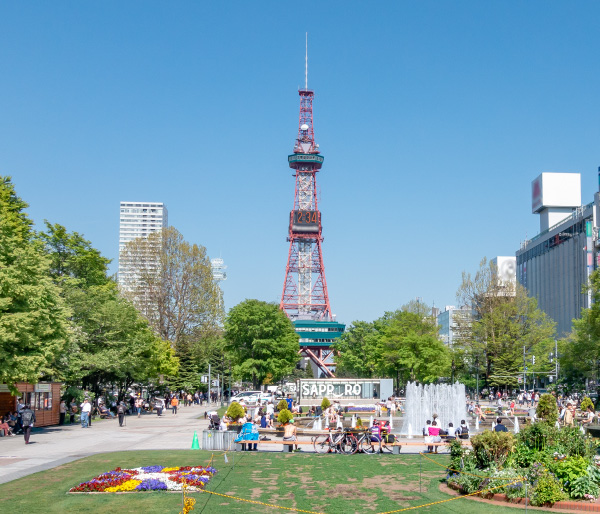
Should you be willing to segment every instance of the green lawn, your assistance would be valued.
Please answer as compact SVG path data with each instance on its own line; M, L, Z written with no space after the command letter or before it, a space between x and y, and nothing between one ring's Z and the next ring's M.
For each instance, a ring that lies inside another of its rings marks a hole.
M323 513L381 512L419 505L450 498L437 490L439 483L445 476L444 468L422 459L422 493L419 492L419 455L356 455L352 456L255 452L229 453L227 464L222 453L214 453L213 465L218 471L206 488L211 491L252 500ZM70 488L116 467L136 467L156 464L171 466L208 464L212 453L207 451L168 451L160 450L110 453L92 456L11 482L0 486L0 512L52 513L79 512L108 513L117 512L142 514L177 512L182 508L180 494L162 492L140 493L73 495L66 493ZM203 493L196 493L195 512L209 513L248 512L252 513L275 512L276 509ZM491 506L463 499L417 510L432 513L480 513L484 508L486 513L517 512L512 508ZM448 458L445 454L431 457L445 465Z

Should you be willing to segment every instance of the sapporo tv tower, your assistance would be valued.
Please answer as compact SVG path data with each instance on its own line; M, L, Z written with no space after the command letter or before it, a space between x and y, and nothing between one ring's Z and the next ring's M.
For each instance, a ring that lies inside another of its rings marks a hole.
M346 325L336 322L331 312L323 262L321 213L318 208L316 174L321 169L324 158L319 152L319 145L315 143L313 124L313 105L314 91L308 89L307 84L308 61L306 52L305 88L299 90L300 102L299 129L292 155L288 156L289 167L294 170L295 182L294 206L289 219L288 239L290 243L283 290L280 308L285 311L294 324L300 338L301 353L310 358L315 377L334 377L335 365L332 351L330 347L343 332Z

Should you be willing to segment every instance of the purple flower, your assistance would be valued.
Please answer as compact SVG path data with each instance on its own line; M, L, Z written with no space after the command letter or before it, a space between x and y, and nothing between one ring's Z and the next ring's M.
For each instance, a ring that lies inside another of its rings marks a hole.
M151 491L152 490L167 490L167 485L161 481L157 479L146 479L141 482L135 489L140 491L145 490Z
M146 466L148 467L143 467L141 468L144 472L149 473L156 473L161 472L164 467L165 466Z

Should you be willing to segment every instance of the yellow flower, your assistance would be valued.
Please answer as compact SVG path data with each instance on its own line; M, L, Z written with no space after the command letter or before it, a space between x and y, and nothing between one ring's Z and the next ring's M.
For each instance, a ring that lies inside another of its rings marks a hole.
M129 480L118 486L112 487L105 489L105 492L117 492L132 491L143 481L139 480Z
M163 473L171 471L176 471L180 469L180 467L165 467L167 468L163 468L162 471Z

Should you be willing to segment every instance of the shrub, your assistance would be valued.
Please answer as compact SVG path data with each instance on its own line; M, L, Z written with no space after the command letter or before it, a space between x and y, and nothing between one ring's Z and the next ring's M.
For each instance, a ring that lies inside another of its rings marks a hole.
M597 446L593 439L586 435L581 433L579 427L562 427L559 429L546 423L536 423L524 427L517 436L519 443L531 449L543 452L551 459L555 452L568 456L575 456L579 455L584 457L591 458L595 453ZM538 456L535 460L543 460Z
M566 495L562 491L561 486L557 479L550 473L546 471L539 477L535 486L532 492L531 503L536 506L551 506L558 501L565 499Z
M544 423L533 423L533 424L523 427L518 435L518 440L527 447L539 451L543 451L547 447L549 442L553 439L550 434L554 428Z
M500 493L505 493L508 498L525 498L525 486L522 475L515 468L504 468L506 469L492 471L490 474L492 476L481 484L482 490L489 490L485 496L491 497L495 494Z
M600 490L597 484L589 475L585 475L580 477L576 479L571 483L570 492L570 497L577 499L589 498L590 496L596 498L600 495Z
M596 484L600 485L600 469L594 464L590 464L587 469L587 475L591 477L591 478Z
M285 424L289 422L289 421L293 419L293 414L286 408L282 410L281 410L278 415L277 417L277 421L283 424Z
M527 468L535 462L546 460L546 454L535 449L536 448L531 448L520 442L509 455L504 465L515 468Z
M280 412L286 409L288 409L288 404L286 400L284 399L283 399L279 401L277 405L277 411Z
M569 457L561 461L558 461L551 469L562 484L565 491L570 493L573 485L574 481L581 477L587 476L587 470L590 463L588 459L578 456Z
M466 461L463 471L466 473L456 473L448 475L448 482L454 483L459 486L464 493L468 494L478 491L481 483L485 480L485 476L478 476L476 467L474 461Z
M226 416L230 418L235 422L239 421L239 419L245 416L245 409L237 402L231 403L226 412Z
M588 396L584 397L582 401L581 400L580 409L583 411L585 411L589 408L587 407L592 407L592 409L594 409L594 405L592 401Z
M448 470L450 472L459 472L463 464L463 457L465 453L465 449L462 445L460 440L456 439L447 442L450 452L451 459L450 464Z
M505 461L510 452L514 449L515 443L513 434L509 432L497 432L485 431L471 438L472 447L479 467L484 468L488 467L492 463L500 465Z
M321 407L323 411L324 410L328 408L331 404L329 400L325 397L324 397L321 403Z
M539 402L536 409L536 416L541 419L546 423L553 426L557 422L558 418L558 408L556 400L554 396L550 394L543 394L540 398Z

